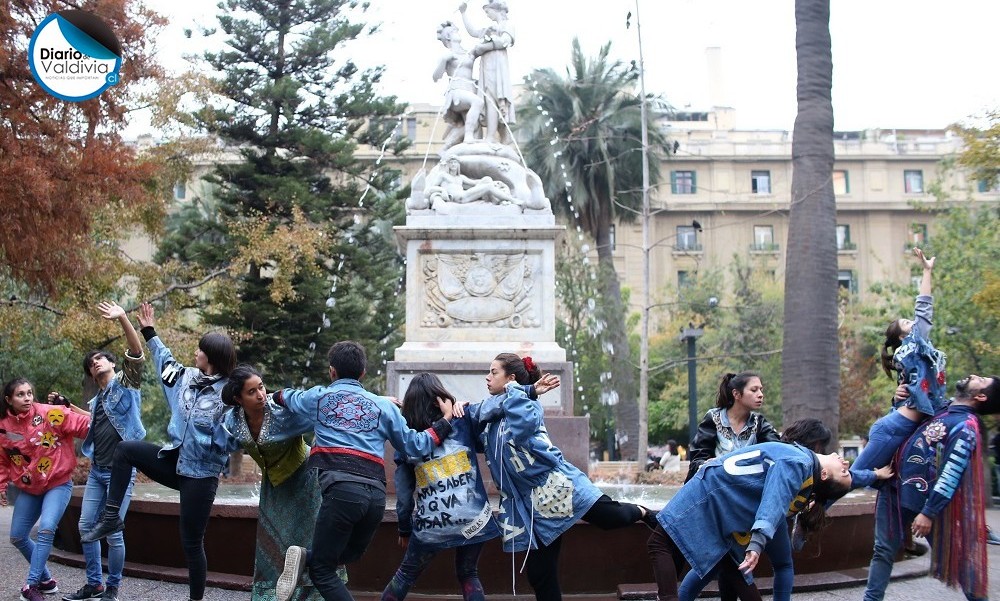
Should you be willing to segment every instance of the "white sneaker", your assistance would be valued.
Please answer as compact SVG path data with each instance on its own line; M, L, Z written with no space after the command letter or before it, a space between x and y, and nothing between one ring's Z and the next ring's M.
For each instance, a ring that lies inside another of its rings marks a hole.
M275 592L277 601L289 601L291 598L305 569L306 565L307 550L303 547L295 546L290 546L286 552L283 571L277 579Z

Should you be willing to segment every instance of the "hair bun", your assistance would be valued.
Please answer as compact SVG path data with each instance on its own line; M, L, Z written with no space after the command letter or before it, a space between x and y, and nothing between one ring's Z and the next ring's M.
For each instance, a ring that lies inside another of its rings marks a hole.
M529 372L533 371L536 367L531 357L526 355L523 359L523 362L526 369Z

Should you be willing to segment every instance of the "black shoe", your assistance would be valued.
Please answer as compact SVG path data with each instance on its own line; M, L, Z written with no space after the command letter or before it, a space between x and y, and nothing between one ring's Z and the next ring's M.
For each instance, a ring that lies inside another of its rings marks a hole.
M637 505L640 509L642 513L640 520L643 523L651 530L655 530L659 524L656 517L658 513L642 505Z
M62 597L63 601L99 601L105 589L102 585L93 586L88 583L75 592L66 594Z
M919 557L925 555L929 551L929 547L923 544L916 541L913 541L911 545L904 548L904 552L906 556L913 557Z
M114 586L107 586L100 597L101 601L119 601L118 596L118 587Z
M116 513L113 517L106 515L89 531L85 533L81 533L80 540L84 543L93 542L104 538L109 535L120 531L124 529L124 523Z

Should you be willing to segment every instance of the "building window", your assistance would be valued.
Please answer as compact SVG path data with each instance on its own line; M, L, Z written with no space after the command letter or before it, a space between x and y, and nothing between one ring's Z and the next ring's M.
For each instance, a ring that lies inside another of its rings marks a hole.
M758 225L753 227L754 242L751 249L757 251L774 251L778 249L778 245L774 243L773 226L769 225Z
M904 170L904 191L908 194L922 194L924 191L922 170Z
M845 195L850 193L848 172L845 170L836 170L832 172L832 178L834 193L836 196Z
M751 171L751 183L752 193L765 195L771 193L770 171L762 170L760 171Z
M417 119L414 117L408 117L398 120L392 135L393 140L399 140L405 138L411 141L416 141Z
M681 270L677 272L677 279L678 289L683 289L688 287L692 285L694 281L694 273L687 271Z
M671 190L672 194L696 194L696 172L692 171L671 171Z
M856 293L857 284L853 270L838 270L838 285L852 293Z
M907 247L910 248L923 246L926 242L928 232L926 223L911 223L909 235L907 242Z
M836 234L837 250L841 251L850 250L856 250L857 247L855 243L851 242L850 231L850 225L836 225Z
M701 250L701 246L698 241L696 228L692 226L677 226L676 234L677 240L674 250L694 251Z
M177 200L184 200L186 197L186 183L182 181L178 181L174 187L174 198Z
M978 180L977 187L979 193L991 193L1000 192L1000 175L996 175L991 181L983 179Z

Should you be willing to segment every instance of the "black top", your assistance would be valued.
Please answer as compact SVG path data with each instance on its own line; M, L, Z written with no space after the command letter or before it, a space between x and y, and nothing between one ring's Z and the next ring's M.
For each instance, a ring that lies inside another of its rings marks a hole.
M91 417L91 432L93 436L94 444L93 458L95 464L103 468L110 468L116 446L122 439L115 428L111 423L103 407L103 401L109 390L110 386L98 394Z

